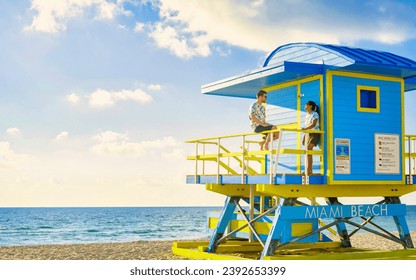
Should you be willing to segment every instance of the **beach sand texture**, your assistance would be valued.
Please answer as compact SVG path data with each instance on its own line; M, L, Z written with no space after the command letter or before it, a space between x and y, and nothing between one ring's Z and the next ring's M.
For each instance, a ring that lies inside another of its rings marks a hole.
M108 243L84 244L59 245L23 246L16 246L0 247L0 259L3 260L184 260L184 258L174 255L171 250L172 246L172 241L138 241L136 242ZM371 234L358 234L351 237L353 247L358 248L365 248L383 250L395 250L404 248L401 245L386 239ZM414 244L416 245L416 232L412 232L411 236Z

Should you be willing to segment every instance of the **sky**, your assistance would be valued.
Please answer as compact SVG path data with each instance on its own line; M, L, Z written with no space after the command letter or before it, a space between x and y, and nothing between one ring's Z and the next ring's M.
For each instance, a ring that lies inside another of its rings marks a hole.
M182 206L223 205L224 196L205 191L204 185L185 185L186 174L192 174L193 164L186 161L186 156L192 154L194 147L183 142L188 139L245 132L251 131L246 114L252 100L201 95L201 85L260 68L268 54L281 45L293 42L320 42L386 51L416 60L416 1L375 0L371 1L245 0L59 0L0 0L0 175L0 206ZM405 97L406 107L406 132L416 134L416 92L408 92ZM403 196L404 203L416 204L416 194Z

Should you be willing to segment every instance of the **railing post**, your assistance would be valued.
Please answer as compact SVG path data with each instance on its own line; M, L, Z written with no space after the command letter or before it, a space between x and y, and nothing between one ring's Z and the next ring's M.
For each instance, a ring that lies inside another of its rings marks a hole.
M269 145L270 151L269 161L270 177L270 184L274 184L274 177L273 172L274 174L273 157L273 136L274 132L271 132L270 135L270 141Z
M202 175L205 175L205 160L203 160L202 163ZM203 143L203 149L202 154L205 155L205 145L207 144Z
M307 144L309 140L309 133L305 133L304 145L305 147L305 168L304 175L302 178L302 184L307 185L309 185L309 175L308 171L309 167L308 156L308 144ZM312 170L312 167L311 168Z
M220 150L221 152L220 147L220 138L218 138L217 143L217 184L220 184Z
M276 155L275 160L275 172L273 173L277 174L278 164L279 157L280 155L281 145L283 137L283 133L284 129L282 128L280 128L279 131L279 139L277 147Z
M196 142L195 145L196 149L195 147L195 184L198 184L198 142Z
M415 173L416 175L416 158L413 158L413 164L412 177ZM413 148L412 152L415 153L416 151L416 138L415 136L413 140L412 138L413 144Z
M251 222L254 218L254 213L255 195L255 185L250 184L250 194L249 201L250 205L249 214L249 219ZM253 233L250 229L249 234L249 242L253 242ZM254 228L254 225L253 226Z
M408 140L409 158L409 184L413 184L413 162L412 153L413 149L412 141L413 141L411 136L408 136Z
M243 134L242 139L242 162L241 167L242 165L241 180L241 184L245 184L245 137Z

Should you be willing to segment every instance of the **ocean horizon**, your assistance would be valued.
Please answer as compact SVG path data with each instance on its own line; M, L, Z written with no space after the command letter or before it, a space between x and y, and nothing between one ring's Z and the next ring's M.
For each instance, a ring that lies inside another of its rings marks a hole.
M202 207L183 207L178 207L14 207L0 208L0 246L18 246L60 244L104 243L115 242L150 241L194 239L208 238L207 223L207 215L209 211L220 211L222 206ZM416 231L416 205L407 205L407 222L410 231ZM372 220L389 231L397 231L392 217L376 217ZM359 223L363 222L358 218L354 218ZM368 233L362 230L358 233Z

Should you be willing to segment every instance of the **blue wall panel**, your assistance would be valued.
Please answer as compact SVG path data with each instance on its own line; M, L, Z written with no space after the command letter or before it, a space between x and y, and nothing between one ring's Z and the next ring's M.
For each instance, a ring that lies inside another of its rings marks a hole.
M333 76L333 110L332 114L333 122L333 143L335 143L335 138L345 138L350 139L351 151L351 174L336 174L334 169L334 180L371 180L376 181L383 180L387 181L392 180L402 180L402 174L375 174L375 147L374 138L376 133L385 134L397 134L401 136L402 132L401 121L401 84L398 82L340 76ZM380 93L380 113L362 112L357 112L357 85L372 86L379 87ZM400 140L400 151L402 148L402 144ZM402 166L399 167L402 173Z
M285 88L268 92L267 106L266 108L267 122L276 125L293 123L297 122L297 86L291 86ZM279 165L277 171L279 173L297 173L296 157L292 155L282 154L279 158ZM296 133L289 133L284 135L281 147L284 148L296 148ZM277 141L274 142L274 147L277 147Z

